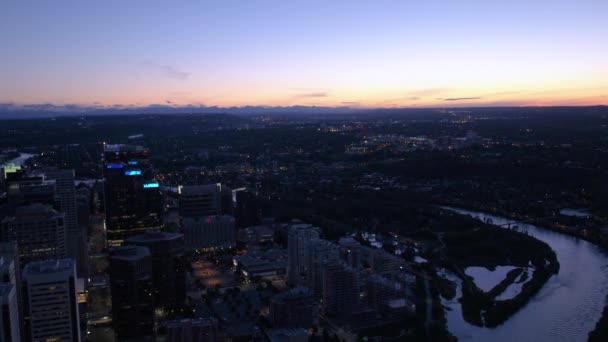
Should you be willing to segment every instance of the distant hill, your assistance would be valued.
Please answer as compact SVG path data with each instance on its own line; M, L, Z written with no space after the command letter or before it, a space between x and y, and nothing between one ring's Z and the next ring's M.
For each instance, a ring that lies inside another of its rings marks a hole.
M93 106L44 104L18 105L10 103L0 103L0 119L21 119L44 118L74 116L134 115L167 114L229 114L245 116L252 115L304 115L367 114L382 115L446 113L450 111L459 112L483 112L495 114L538 113L542 114L555 113L572 114L572 111L592 112L594 113L607 111L608 106L562 107L489 107L427 108L371 108L337 107L297 106L253 106L233 107L199 106L190 105L184 106L176 106L155 104L141 107L131 106Z
M64 105L60 106L51 104L17 105L8 103L0 104L0 119L19 119L67 116L98 115L123 115L154 114L189 114L193 113L202 114L224 114L247 115L272 114L297 114L350 113L362 110L348 107L319 107L299 106L279 107L255 106L233 107L201 106L190 105L186 106L152 105L139 107L131 106L94 106Z

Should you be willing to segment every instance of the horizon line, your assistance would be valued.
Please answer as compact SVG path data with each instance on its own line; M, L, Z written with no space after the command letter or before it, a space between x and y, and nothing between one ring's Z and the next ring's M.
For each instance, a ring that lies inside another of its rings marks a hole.
M12 103L0 103L0 120L41 119L86 116L117 116L158 115L162 116L175 115L216 115L220 114L242 116L291 114L289 115L333 115L361 113L380 111L409 111L424 110L428 111L501 109L512 109L568 108L606 108L608 104L578 105L466 105L457 106L391 107L307 106L303 105L281 106L235 106L229 107L196 105L173 106L169 105L155 104L144 106L122 106L116 105L106 106L62 105L44 104L16 105Z

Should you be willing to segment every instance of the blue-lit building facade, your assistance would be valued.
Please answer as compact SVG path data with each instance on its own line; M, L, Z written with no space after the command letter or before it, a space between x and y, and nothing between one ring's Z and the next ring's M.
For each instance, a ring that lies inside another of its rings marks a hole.
M104 144L104 161L103 172L105 181L104 186L104 191L107 237L109 246L121 246L126 238L143 233L147 230L160 228L162 223L161 216L162 207L159 184L154 179L149 160L150 151L142 146Z

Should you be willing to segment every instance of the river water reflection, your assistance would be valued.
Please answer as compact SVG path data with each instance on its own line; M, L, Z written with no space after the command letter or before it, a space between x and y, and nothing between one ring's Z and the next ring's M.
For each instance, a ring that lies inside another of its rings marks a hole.
M8 161L4 164L0 165L1 166L7 165L9 164L13 164L17 166L21 166L30 158L34 156L34 154L24 153L20 153L20 156L14 159Z
M469 324L462 319L460 304L456 299L450 301L444 300L444 305L452 310L446 313L449 331L461 341L586 341L589 333L600 318L608 293L608 255L595 245L583 240L529 224L520 223L501 217L478 212L447 207L442 207L455 212L470 215L484 221L490 219L494 225L502 225L510 222L519 225L519 230L547 243L556 253L560 266L559 273L551 278L530 302L502 325L496 328L481 328ZM461 295L459 288L457 298Z

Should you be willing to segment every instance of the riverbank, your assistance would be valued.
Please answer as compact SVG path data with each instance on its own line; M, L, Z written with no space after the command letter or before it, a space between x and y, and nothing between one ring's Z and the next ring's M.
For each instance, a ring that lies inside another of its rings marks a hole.
M521 292L511 299L507 300L497 300L496 297L518 277L523 272L521 268L513 270L503 282L497 286L497 289L486 293L478 290L470 281L462 281L467 286L463 286L461 302L463 306L463 314L466 314L465 319L471 323L477 325L492 328L496 327L508 320L514 314L526 305L538 292L547 282L549 278L558 272L559 266L552 262L548 267L540 269L534 271L532 278L523 285Z
M471 324L482 327L495 327L503 323L528 303L531 298L541 289L548 279L559 271L559 263L553 250L545 243L523 233L497 227L482 221L467 231L445 232L443 238L447 252L445 256L448 268L461 279L461 295L460 300L464 320ZM472 266L478 268L492 270L497 266L512 268L509 272L501 276L491 286L483 288L478 281L465 273L465 269ZM521 286L521 290L511 298L496 298L523 273L525 269L530 269L532 276ZM450 213L455 210L442 208ZM519 246L515 250L509 246Z
M493 328L476 326L464 319L462 313L463 309L460 301L444 299L443 302L446 309L449 331L460 340L475 341L503 341L524 340L547 341L563 340L574 341L586 341L590 331L594 330L595 324L600 319L608 291L608 272L606 254L597 246L565 234L521 222L514 222L520 226L520 231L545 243L554 250L560 265L559 272L549 278L528 303L520 309L508 320ZM513 223L512 219L474 211L452 208L458 213L471 216L483 222L490 220L497 226ZM451 280L456 282L459 293L462 281L452 273Z
M417 315L420 319L419 325L418 325L414 336L415 340L428 341L454 342L458 339L447 330L447 322L444 315L444 312L440 297L442 290L441 284L439 284L438 277L434 276L429 279L421 276L416 276L416 286L415 290ZM426 272L430 272L430 269L426 269Z
M34 154L26 153L21 153L16 157L1 164L0 166L11 165L19 166L20 167L24 165L27 160L35 156Z
M477 211L508 218L512 220L532 224L547 229L588 241L601 247L608 251L608 235L604 236L601 231L599 226L594 229L570 226L556 223L554 218L549 218L545 217L541 218L510 212L494 207L487 207L468 203L454 202L443 202L435 202L435 205L442 206L455 207L473 211ZM608 226L608 221L604 223Z
M603 311L602 316L595 326L594 330L589 333L588 342L603 342L608 341L608 304Z
M579 227L572 227L556 224L553 219L543 218L536 218L511 212L504 211L494 207L490 208L472 205L467 203L444 203L439 205L454 206L475 211L480 211L502 216L510 219L514 221L522 221L540 226L540 227L587 241L596 245L608 252L608 239L607 232L600 229L582 229ZM595 327L589 334L589 340L600 341L608 341L608 300L606 300L602 315Z

